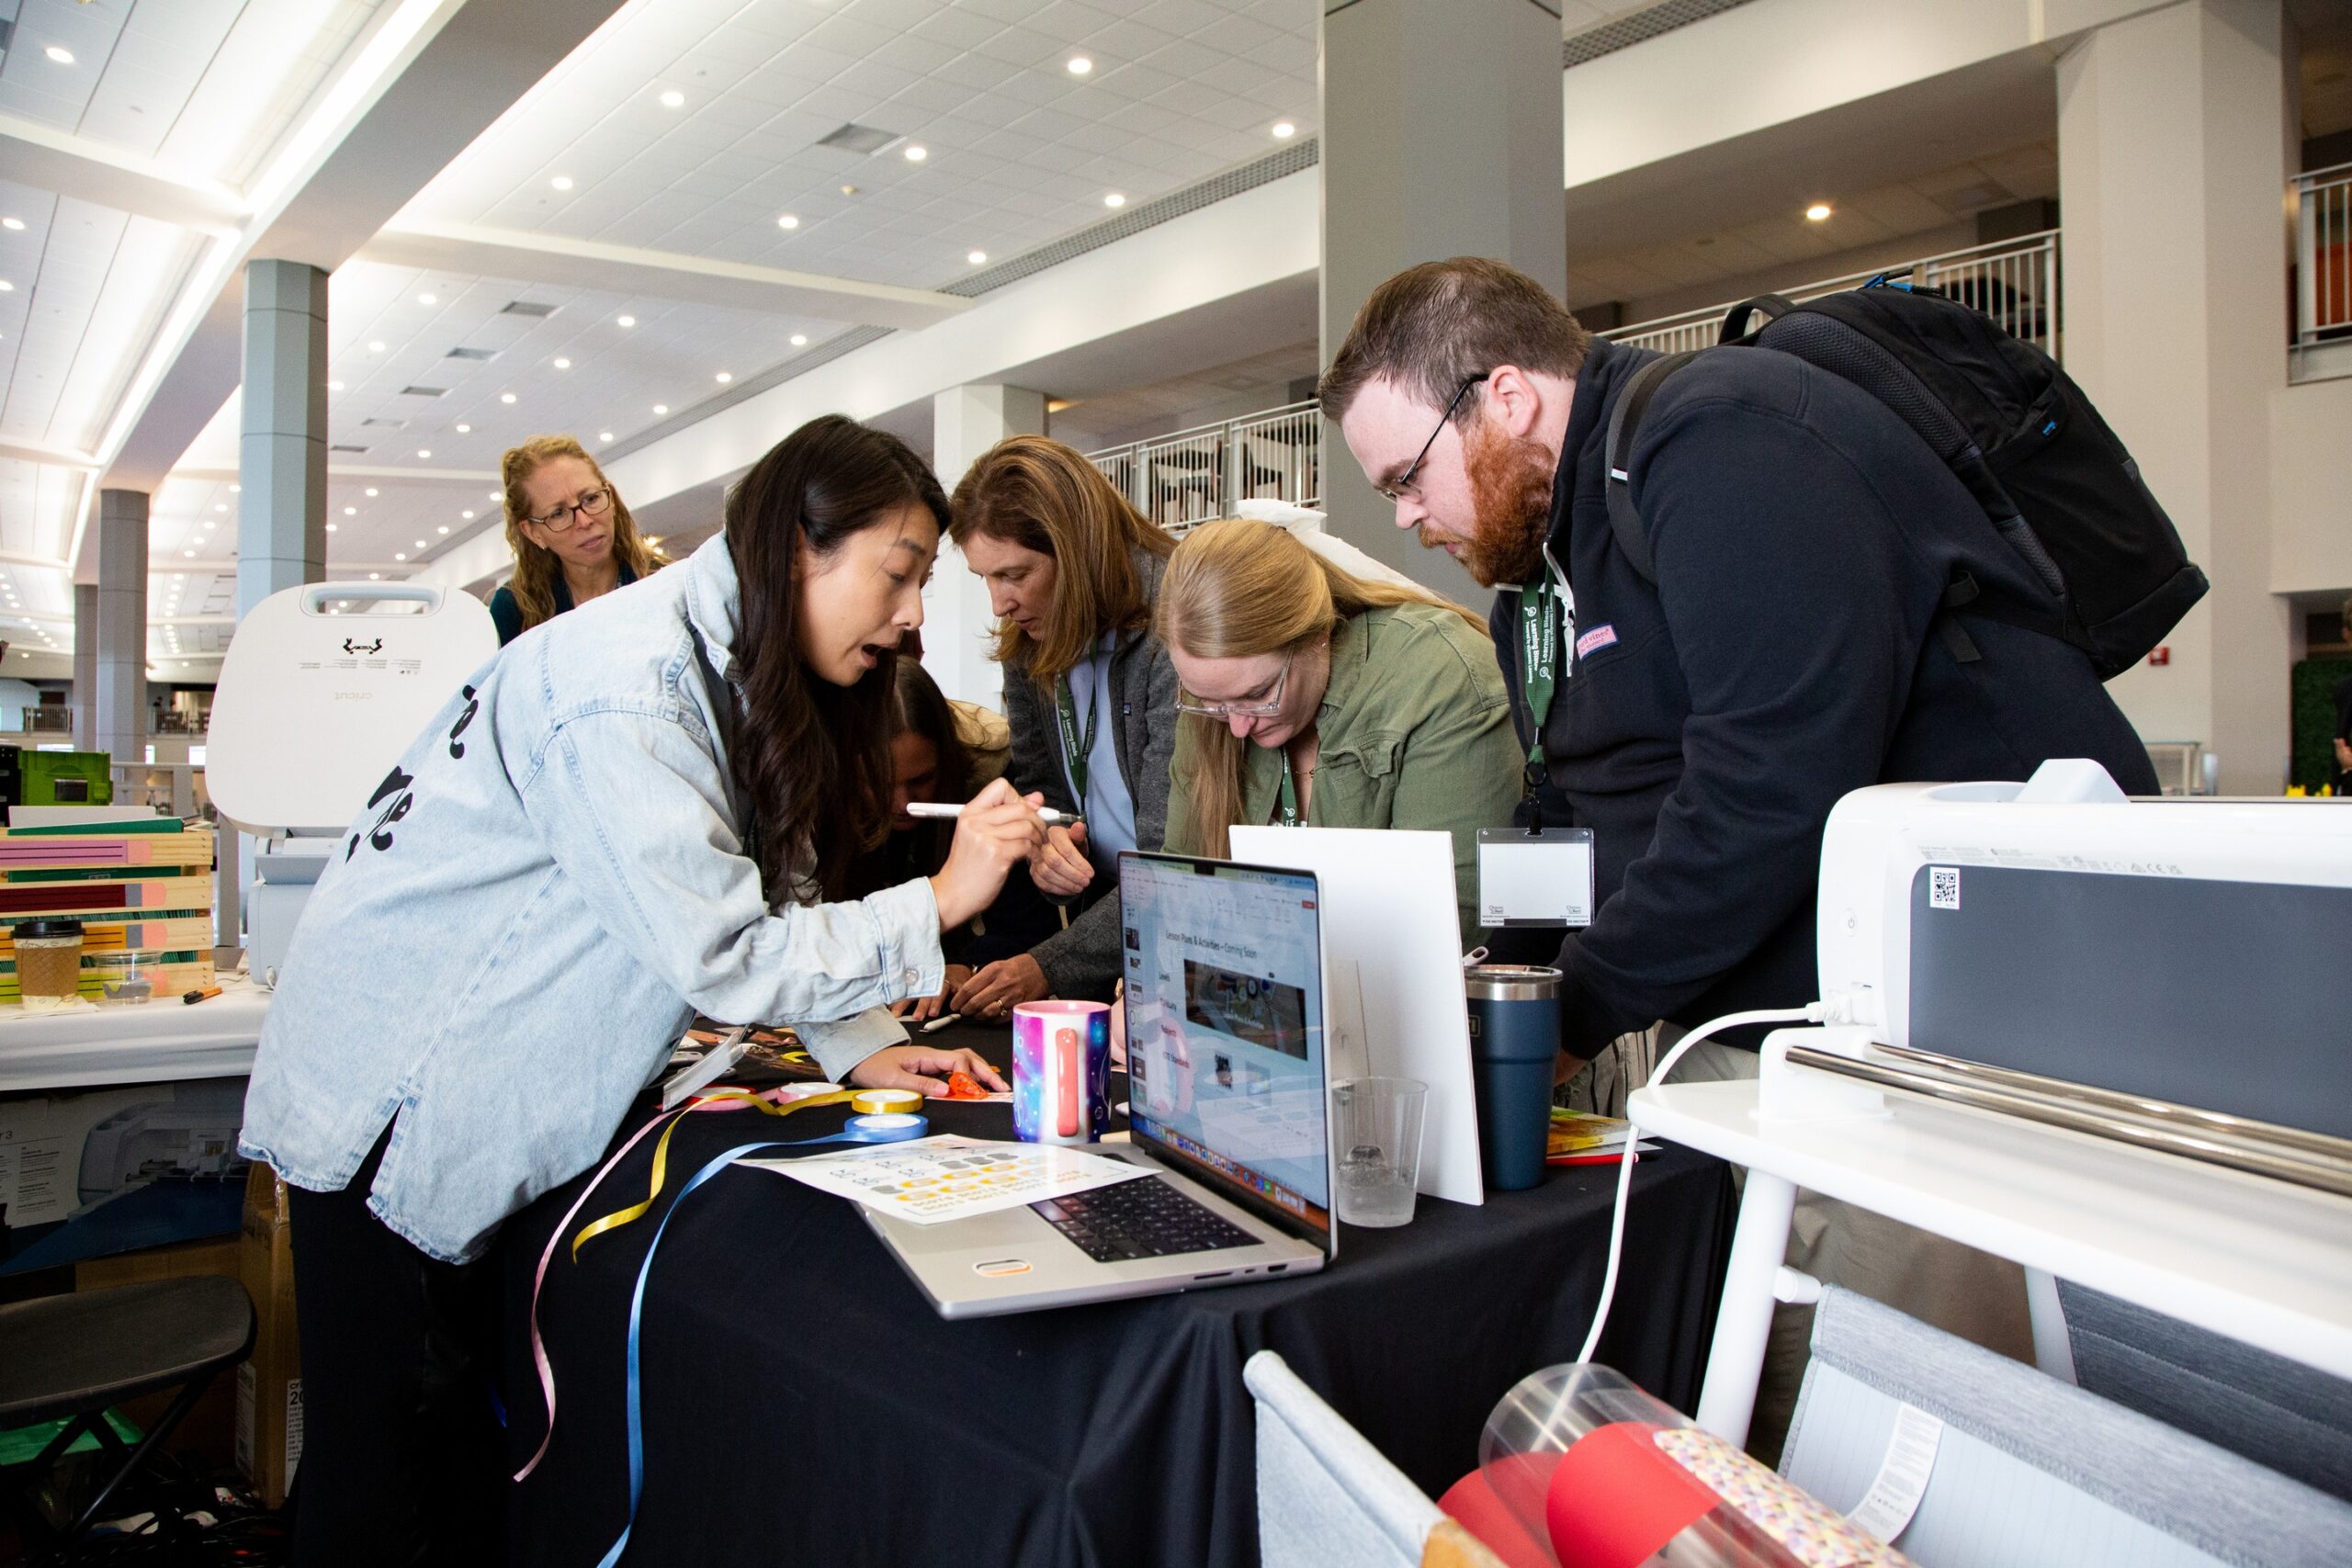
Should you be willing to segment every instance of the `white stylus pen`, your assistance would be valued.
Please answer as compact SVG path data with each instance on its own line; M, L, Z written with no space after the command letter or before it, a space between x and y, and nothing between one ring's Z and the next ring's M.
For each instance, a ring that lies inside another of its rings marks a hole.
M960 817L966 808L963 804L922 802L910 802L907 807L908 815L919 818L953 818ZM1035 813L1046 825L1057 825L1080 820L1076 815L1063 813L1052 807L1041 807Z

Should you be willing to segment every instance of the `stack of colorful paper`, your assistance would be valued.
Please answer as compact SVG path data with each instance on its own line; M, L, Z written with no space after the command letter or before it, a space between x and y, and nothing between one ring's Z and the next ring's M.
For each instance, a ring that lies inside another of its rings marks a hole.
M71 918L85 925L80 994L97 1000L108 976L119 978L135 964L159 998L213 984L213 830L208 826L190 827L175 818L90 826L23 828L0 830L0 1006L19 1003L12 933L18 923L34 919Z

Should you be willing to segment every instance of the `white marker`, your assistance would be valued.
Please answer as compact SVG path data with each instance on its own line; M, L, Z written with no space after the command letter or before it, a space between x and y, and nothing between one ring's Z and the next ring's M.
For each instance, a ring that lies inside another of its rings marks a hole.
M952 803L910 802L907 807L908 815L917 818L958 818L966 809L965 805ZM1063 813L1052 807L1041 807L1035 813L1046 825L1058 825L1080 820L1076 815Z

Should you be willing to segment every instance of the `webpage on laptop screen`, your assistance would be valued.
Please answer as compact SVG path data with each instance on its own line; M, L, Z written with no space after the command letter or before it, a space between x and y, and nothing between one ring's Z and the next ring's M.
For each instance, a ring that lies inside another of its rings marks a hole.
M1121 859L1131 1120L1136 1132L1183 1160L1226 1178L1315 1231L1329 1228L1322 1001L1315 883L1310 876L1220 865L1205 875L1192 863L1129 856Z

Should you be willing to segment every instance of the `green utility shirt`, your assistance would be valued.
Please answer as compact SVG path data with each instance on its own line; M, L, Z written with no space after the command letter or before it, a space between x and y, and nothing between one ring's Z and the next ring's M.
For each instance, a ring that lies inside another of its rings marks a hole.
M1446 829L1454 835L1458 918L1465 943L1476 936L1477 926L1476 833L1482 828L1508 826L1522 792L1523 757L1511 725L1508 694L1489 640L1478 627L1452 610L1419 604L1371 610L1342 620L1333 632L1330 678L1317 717L1318 750L1305 820L1309 827ZM1208 720L1186 716L1180 725L1173 760L1166 847L1171 853L1202 854L1193 825L1193 782L1203 759L1195 730ZM1282 769L1279 750L1249 746L1244 823L1274 821Z

